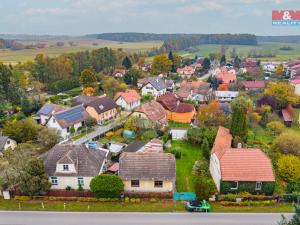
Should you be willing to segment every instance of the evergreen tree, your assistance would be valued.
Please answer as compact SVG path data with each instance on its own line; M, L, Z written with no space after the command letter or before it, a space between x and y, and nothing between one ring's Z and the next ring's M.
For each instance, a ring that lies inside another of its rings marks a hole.
M240 68L241 62L241 61L237 55L234 59L234 67L239 68Z
M202 65L203 70L209 70L211 66L211 64L210 60L206 57L206 59L205 57Z
M174 64L174 57L172 51L170 51L168 55L168 59L172 62L171 71L171 72L175 73L176 72L176 68Z
M208 140L205 138L204 137L203 143L202 141L201 147L203 154L203 155L205 158L205 159L209 160L210 156L210 152Z
M225 65L226 63L226 56L224 55L223 54L220 60L220 65Z
M300 223L300 204L295 204L295 214L291 220L289 221L287 221L286 217L282 215L282 220L277 224L280 225L299 225Z
M126 69L130 69L132 66L131 60L130 60L128 56L126 56L123 60L122 64Z

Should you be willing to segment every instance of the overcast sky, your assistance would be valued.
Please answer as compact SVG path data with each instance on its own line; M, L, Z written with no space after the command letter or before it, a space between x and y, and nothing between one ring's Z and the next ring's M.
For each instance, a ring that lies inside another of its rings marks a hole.
M271 23L271 15L272 9L285 9L300 10L300 0L0 0L0 33L4 34L47 34L56 35L60 34L75 35L110 32L129 32L178 33L252 33L260 35L283 35L300 34L300 26L292 27L273 27Z

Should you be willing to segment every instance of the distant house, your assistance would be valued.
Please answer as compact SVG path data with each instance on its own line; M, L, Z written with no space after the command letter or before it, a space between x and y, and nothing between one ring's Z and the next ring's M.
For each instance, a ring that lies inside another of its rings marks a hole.
M235 91L215 91L215 96L216 100L218 100L220 102L230 102L238 96L239 92Z
M61 137L64 139L68 139L73 129L75 133L80 127L84 126L86 121L90 118L84 107L81 105L80 105L55 113L53 113L49 119L46 125L47 127L57 129L60 133Z
M13 149L17 146L17 144L15 140L8 138L10 137L4 136L0 136L0 156L2 156L4 151L10 148Z
M266 63L268 64L263 65L263 70L266 72L274 73L276 70L277 66L271 63Z
M292 85L294 88L295 92L299 97L300 95L300 78L297 78L293 79L289 81L290 85Z
M245 88L246 91L262 91L266 86L265 81L243 81L240 83L243 88Z
M134 90L128 90L124 92L121 92L117 93L115 97L115 101L117 105L122 107L123 108L127 111L131 111L140 105L140 102L141 98L139 94Z
M174 90L176 86L174 81L172 80L167 80L167 79L163 82L165 82L165 85L167 89L167 91L173 91Z
M101 149L90 149L83 145L57 145L42 155L41 158L44 162L45 170L49 176L49 180L51 184L51 189L58 189L65 190L67 186L77 190L80 184L84 189L88 190L92 178L104 172L106 160L107 154L108 156L108 151Z
M142 64L141 67L142 71L146 72L150 70L152 65L150 62L146 62Z
M175 190L176 172L176 163L174 155L169 153L159 153L155 154L151 153L130 153L122 153L119 160L119 177L123 180L125 192L130 193L132 192L137 193L153 192L164 193L172 192Z
M185 100L193 100L197 103L199 104L207 102L212 98L212 91L211 84L206 82L198 81L182 81L180 85L180 87L178 91L176 91L176 94L180 99Z
M287 108L283 109L282 110L282 114L284 122L284 125L287 127L291 127L293 120L293 115L294 115L292 106L290 105L288 105Z
M130 115L138 117L140 120L138 126L145 128L153 128L153 126L160 127L158 128L164 129L168 124L167 112L165 110L162 105L155 101L151 101L143 104L136 108L132 114Z
M290 76L291 78L298 77L296 76L300 75L300 71L298 71L300 68L300 60L296 60L292 61L286 64L285 67L286 74Z
M237 75L232 73L226 72L222 72L218 74L217 73L216 77L221 83L228 84L235 83L237 79L236 76Z
M231 144L233 138L229 130L223 127L219 127L211 153L210 162L210 172L215 183L218 191L223 194L231 193L248 192L254 194L262 193L271 195L273 193L275 186L275 177L274 175L271 161L264 152L259 149L231 148Z
M66 108L63 107L59 105L53 104L46 104L42 106L42 107L37 113L35 117L35 118L37 122L38 123L42 125L46 125L46 124L51 116L55 113L65 110Z
M194 76L195 70L195 68L191 66L186 66L182 68L178 68L176 72L184 79L190 79L193 74Z
M116 117L117 111L117 104L110 98L106 96L101 96L103 97L99 97L93 101L92 101L87 104L86 105L86 110L91 117L95 119L98 123L102 124L106 122L111 120Z
M122 78L127 72L127 70L123 69L115 69L113 72L113 76L116 77Z
M192 120L196 112L195 109L194 105L180 102L179 98L173 93L168 93L159 97L157 100L165 109L167 112L167 116L168 120L169 120L182 123L191 123Z
M157 77L148 77L150 78L146 78L142 81L140 81L142 84L141 91L141 95L145 95L149 94L154 96L156 98L160 96L165 94L167 90L167 88L164 82L164 81Z

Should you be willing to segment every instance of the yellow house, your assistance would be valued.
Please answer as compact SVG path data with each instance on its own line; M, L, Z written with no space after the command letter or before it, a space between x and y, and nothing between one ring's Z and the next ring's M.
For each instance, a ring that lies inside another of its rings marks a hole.
M97 98L93 101L86 104L86 110L91 117L95 119L99 123L103 123L112 119L116 117L117 111L117 106L115 102L110 98L106 96L105 96Z
M119 175L123 181L125 193L154 193L152 192L161 193L170 193L174 192L175 188L176 174L176 163L174 155L169 153L133 153L127 152L121 154L119 161Z

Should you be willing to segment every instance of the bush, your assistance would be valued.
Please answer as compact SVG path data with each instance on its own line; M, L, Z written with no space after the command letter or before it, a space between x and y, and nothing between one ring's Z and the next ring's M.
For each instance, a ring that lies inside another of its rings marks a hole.
M102 174L95 177L91 180L90 187L91 191L95 194L96 198L118 198L124 190L124 185L122 181L119 176L106 174Z
M192 171L193 175L200 176L206 176L210 175L208 174L209 169L209 165L207 161L205 160L197 160L194 165Z
M215 194L217 190L216 189L214 182L212 179L213 178L201 177L197 177L195 183L195 190L197 195L197 199L200 200L208 200L211 195Z
M300 193L300 180L297 181L288 183L286 192L289 193L296 193L296 192Z
M183 155L180 153L182 152L176 149L173 149L169 152L172 153L175 157L177 159L181 159L181 155Z
M277 121L271 121L273 122L269 122L267 125L267 131L273 136L277 136L281 134L285 128L285 127L281 122Z
M71 186L68 186L64 189L67 191L71 191Z
M275 200L269 200L265 201L247 201L239 202L235 202L229 201L231 202L225 201L220 202L221 205L226 207L235 206L241 206L239 207L248 206L271 206L276 204L278 202Z
M201 130L202 129L196 128L190 128L192 129L188 129L187 134L188 141L194 144L198 144L201 143L202 139L202 135L203 137Z
M151 140L152 139L157 137L158 135L156 131L154 130L150 130L146 131L142 134L141 139L141 140L146 142Z
M62 92L73 89L80 86L79 79L77 78L73 78L69 80L59 80L52 83L47 88L49 92L57 94L56 93Z
M112 138L110 137L114 136L114 132L110 131L106 133L105 136L109 138Z
M275 151L283 152L283 153L296 155L296 156L300 157L300 135L294 132L284 132L274 140L272 147L272 150Z
M281 155L277 162L277 168L278 174L284 181L289 182L295 182L299 180L300 174L300 158L296 156L292 155Z
M30 196L16 196L15 195L14 200L19 201L28 201L32 200L32 197Z

